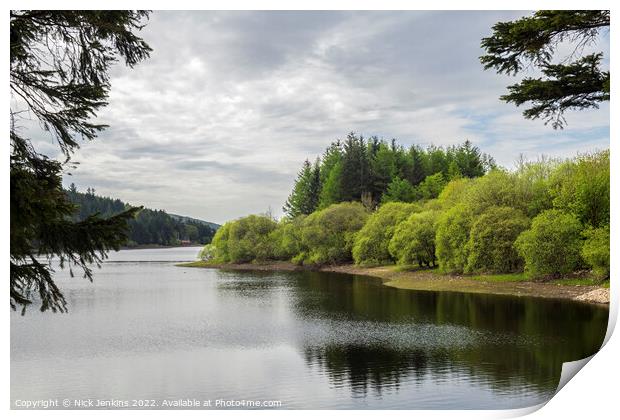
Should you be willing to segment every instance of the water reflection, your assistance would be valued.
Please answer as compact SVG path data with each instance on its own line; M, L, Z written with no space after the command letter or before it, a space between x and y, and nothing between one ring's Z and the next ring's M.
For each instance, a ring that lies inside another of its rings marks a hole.
M398 388L402 378L420 382L425 375L429 366L429 353L419 349L409 351L397 350L388 347L355 345L333 346L313 347L309 346L304 349L304 354L306 362L310 368L318 367L326 372L331 382L338 388L349 387L354 396L366 396L371 389L376 395L380 395L385 388ZM434 374L441 375L439 370Z
M336 330L336 336L313 337L315 343L305 342L304 355L309 366L317 366L326 371L335 387L350 384L351 392L365 394L370 388L379 394L386 388L398 387L401 381L428 378L440 382L456 375L467 375L470 381L490 386L497 392L514 393L531 391L549 395L557 388L563 362L587 357L599 349L605 334L608 314L607 308L561 300L443 292L415 292L384 287L377 280L364 277L321 273L297 273L295 291L295 309L300 316ZM338 325L324 321L338 319L345 327L339 330ZM347 338L348 331L356 331L357 337ZM360 331L366 342L359 343Z

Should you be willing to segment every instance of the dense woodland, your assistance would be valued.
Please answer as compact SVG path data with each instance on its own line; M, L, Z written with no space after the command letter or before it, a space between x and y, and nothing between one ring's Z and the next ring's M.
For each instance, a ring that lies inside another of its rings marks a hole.
M162 210L141 209L135 218L128 220L128 226L129 232L126 246L153 245L170 246L184 244L204 244L210 242L216 230L216 225L198 220L169 214ZM78 222L84 220L90 216L97 214L105 218L121 213L131 206L119 200L96 195L94 189L88 188L85 194L78 191L73 183L66 192L70 202L76 205L77 209L73 216L73 221Z
M564 160L543 159L533 162L519 161L515 170L510 171L496 166L490 158L469 142L445 149L433 147L424 150L415 146L407 150L395 144L350 135L344 143L336 142L312 165L306 160L285 207L287 215L278 222L267 215L253 215L226 223L203 252L203 258L232 263L275 260L290 260L299 264L332 264L352 262L362 265L396 264L435 267L446 273L525 273L531 277L559 277L583 270L600 279L609 278L610 190L609 149Z
M394 140L388 143L375 137L367 138L350 133L345 140L333 142L313 164L306 159L296 179L293 190L284 206L284 210L289 217L312 213L336 203L348 201L360 201L370 208L374 208L382 202L397 201L410 201L436 198L444 187L450 180L462 177L472 178L481 176L496 165L492 158L467 141L461 145L444 148L432 146L425 149L416 145L406 149Z

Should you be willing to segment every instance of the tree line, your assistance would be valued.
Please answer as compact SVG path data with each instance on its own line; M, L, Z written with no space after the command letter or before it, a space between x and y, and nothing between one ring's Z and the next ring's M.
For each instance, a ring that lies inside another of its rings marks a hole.
M389 190L384 191L380 204L373 206L364 201L362 193L325 206L320 205L309 214L290 212L279 221L264 215L253 215L226 223L215 235L212 242L205 250L205 256L219 262L232 263L275 260L290 260L299 264L336 264L353 262L360 265L396 264L435 267L446 273L506 273L525 272L531 277L560 277L582 270L588 270L599 279L609 279L610 249L610 184L609 149L597 152L579 155L571 159L543 159L533 162L519 161L514 171L488 165L486 170L481 157L477 173L465 174L461 172L445 182L437 196L419 194L411 200L383 199ZM443 156L456 156L459 150L466 156L482 156L470 143L445 150ZM390 154L406 153L390 146ZM325 163L320 161L314 166L319 172ZM300 190L299 184L302 177L298 177L295 189ZM427 160L437 148L425 154ZM433 176L425 172L423 180ZM414 186L418 190L423 181Z
M406 148L398 144L394 138L390 143L373 136L367 139L350 132L344 141L336 140L312 163L307 159L299 172L292 191L287 200L283 209L289 218L327 208L332 204L350 201L363 202L368 208L374 208L379 204L391 201L399 201L410 202L415 200L436 198L443 188L450 180L462 177L472 178L481 176L496 165L494 161L489 155L483 153L469 141L457 146L443 147L430 146L425 149L418 145Z
M139 211L135 218L128 220L128 237L125 246L152 245L172 246L184 243L203 244L211 242L216 230L205 222L186 218L182 220L174 217L162 210L153 210L145 208ZM130 206L120 200L96 195L95 190L89 187L84 194L79 192L73 183L66 192L66 194L70 202L78 207L72 216L72 222L80 222L96 214L104 218L108 218L126 211Z

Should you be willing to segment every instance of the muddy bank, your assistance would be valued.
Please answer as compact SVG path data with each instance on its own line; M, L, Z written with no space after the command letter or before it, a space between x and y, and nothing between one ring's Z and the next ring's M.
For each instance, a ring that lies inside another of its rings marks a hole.
M560 298L600 304L609 304L610 298L609 289L596 286L561 285L550 282L524 281L489 281L474 279L467 276L460 276L443 274L433 270L402 270L395 266L363 267L352 265L344 265L313 267L300 266L289 262L273 262L257 264L250 263L244 264L217 264L202 262L179 264L185 267L217 268L225 270L294 271L310 270L328 272L335 272L371 276L380 278L386 286L404 289L434 291L449 291L541 297L548 298Z

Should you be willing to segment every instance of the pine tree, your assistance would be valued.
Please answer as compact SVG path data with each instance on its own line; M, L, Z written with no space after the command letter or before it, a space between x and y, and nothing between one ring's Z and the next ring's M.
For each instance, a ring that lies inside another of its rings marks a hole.
M448 170L448 174L447 179L450 181L457 179L462 178L462 174L457 163L455 161L451 161L449 165Z
M322 184L321 183L321 178L320 161L317 157L313 166L312 171L308 193L308 198L306 211L308 212L303 214L309 214L313 212L318 209L321 191Z
M468 140L466 140L463 144L457 147L452 150L452 156L459 169L460 174L469 178L475 178L484 175L486 171L482 155L479 149Z
M350 133L344 143L343 148L341 184L342 201L360 201L363 192L369 192L368 184L370 172L370 167L363 136L356 137L354 133Z
M132 32L143 27L141 22L149 13L141 11L29 11L10 11L10 87L12 95L10 137L11 144L10 177L11 228L10 237L10 307L22 306L22 312L32 301L32 295L38 295L41 310L66 311L66 300L54 281L48 261L39 260L58 257L62 266L82 269L86 278L93 279L90 264L99 264L111 249L117 249L126 240L127 222L139 210L134 207L108 219L92 216L78 222L71 221L76 208L71 204L62 188L63 164L36 152L29 139L21 135L19 122L23 115L34 116L45 130L49 131L68 161L78 145L79 138L93 140L105 126L92 121L98 110L105 106L110 87L108 69L120 56L130 68L149 56L150 47Z
M319 196L318 208L321 209L325 208L332 204L342 202L340 185L341 183L341 172L342 146L339 140L331 143L322 156L320 163L320 172L321 190Z
M292 193L289 196L283 208L284 212L291 218L301 215L306 215L311 213L316 210L318 206L321 187L319 162L315 162L314 166L310 164L309 160L305 160L302 168L295 181Z
M385 144L381 144L379 147L370 163L370 174L369 191L373 197L380 197L397 173L395 158L395 148L394 144L391 149Z
M562 128L566 122L563 112L572 109L598 108L598 103L610 100L610 72L601 70L602 53L596 53L577 58L583 47L594 43L599 33L610 26L610 11L606 10L546 10L535 12L533 16L529 16L510 22L500 22L494 25L492 36L482 39L482 47L487 51L480 59L485 69L494 69L499 73L514 75L529 67L537 66L545 77L538 78L525 78L519 83L508 87L509 93L499 98L504 101L518 106L529 102L533 105L522 113L526 119L544 118L546 124L551 123L554 129ZM567 42L573 44L567 57L554 57L561 44ZM561 64L552 64L553 59Z
M411 184L415 186L422 182L426 176L424 165L424 151L418 146L414 145L410 148L409 152L411 163L410 169L408 174L407 179Z
M336 164L332 166L325 180L322 185L319 202L319 209L323 209L333 204L339 203L343 201L343 196L341 188L342 182L341 183L342 167L341 162L336 162Z
M425 163L424 167L425 167L424 171L425 177L439 172L446 173L449 165L448 161L448 157L446 151L442 148L431 145L427 148L424 161Z

